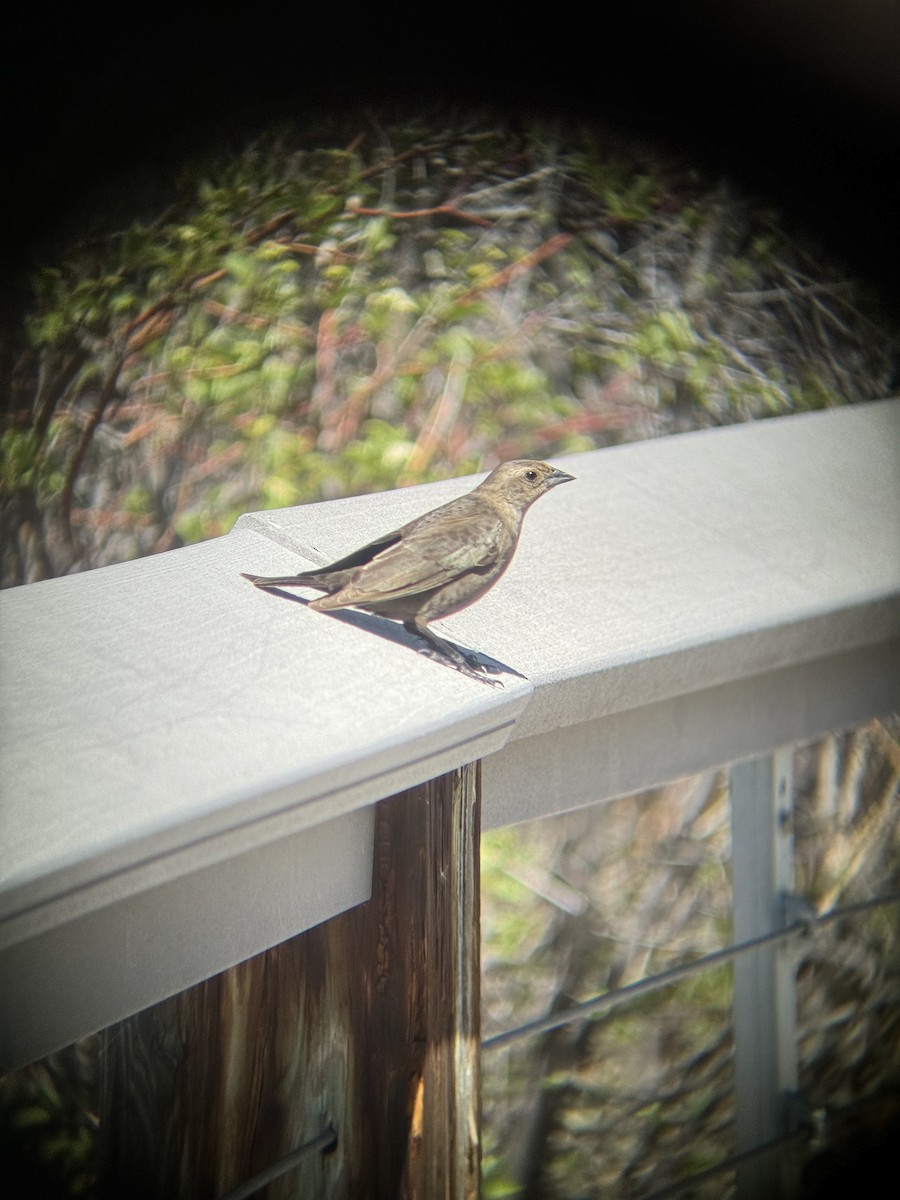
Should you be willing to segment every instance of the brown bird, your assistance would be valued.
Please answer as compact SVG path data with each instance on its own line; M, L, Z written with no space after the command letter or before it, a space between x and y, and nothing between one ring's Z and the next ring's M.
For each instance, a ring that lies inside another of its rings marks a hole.
M409 632L419 635L454 665L482 669L477 659L438 637L428 627L428 623L461 610L485 594L508 568L517 545L524 516L531 504L552 488L574 477L541 461L515 460L499 464L476 489L431 511L328 566L316 570L283 577L262 577L246 574L242 576L260 588L303 586L326 593L308 606L320 612L355 607L401 621Z

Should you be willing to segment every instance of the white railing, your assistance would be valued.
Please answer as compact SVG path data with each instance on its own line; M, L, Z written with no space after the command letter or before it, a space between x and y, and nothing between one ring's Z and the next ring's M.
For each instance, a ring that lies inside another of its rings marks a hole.
M417 655L403 630L359 613L335 619L250 588L238 573L271 574L329 560L472 486L465 480L244 517L226 538L148 559L8 591L0 596L2 734L0 840L0 1058L4 1067L22 1064L171 995L366 899L371 881L373 803L406 787L483 758L484 824L493 827L577 807L867 720L900 706L900 402L886 402L700 433L570 457L562 463L579 481L545 499L529 514L514 565L488 597L443 624L444 634L509 668L492 688Z

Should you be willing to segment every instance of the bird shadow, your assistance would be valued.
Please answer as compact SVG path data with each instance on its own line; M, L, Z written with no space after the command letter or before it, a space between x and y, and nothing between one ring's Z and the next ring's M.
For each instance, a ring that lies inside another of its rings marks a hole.
M504 687L502 679L495 677L505 674L524 679L528 678L508 665L482 653L451 643L462 655L478 664L477 668L455 662L409 632L401 625L385 617L350 609L341 609L322 614L330 618L363 630L396 644L412 648L422 656L444 667L452 669L463 675L493 687ZM308 608L311 600L277 587L258 589Z

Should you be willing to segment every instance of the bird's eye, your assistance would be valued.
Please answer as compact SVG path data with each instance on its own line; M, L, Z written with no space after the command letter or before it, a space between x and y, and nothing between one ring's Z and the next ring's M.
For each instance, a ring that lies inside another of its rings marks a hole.
M535 482L538 477L537 472L533 469L527 469L525 472L525 478L530 482Z

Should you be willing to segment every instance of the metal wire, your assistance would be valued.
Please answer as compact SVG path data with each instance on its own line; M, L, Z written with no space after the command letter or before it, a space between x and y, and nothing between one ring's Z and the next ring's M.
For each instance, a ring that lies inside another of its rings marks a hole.
M900 892L894 892L874 897L867 900L855 902L832 909L825 913L815 917L814 925L823 925L845 916L854 915L859 912L900 902Z
M749 1150L734 1154L710 1167L649 1194L643 1200L667 1200L688 1188L704 1182L725 1171L733 1168L800 1138L809 1140L809 1129L799 1128L790 1132L760 1144Z
M745 1151L731 1155L712 1166L649 1194L643 1200L666 1200L715 1176L793 1141L804 1140L807 1144L807 1150L821 1148L823 1141L823 1130L830 1122L878 1102L886 1098L896 1099L893 1091L875 1093L843 1105L809 1111L797 1127L779 1136ZM861 902L861 905L852 905L847 908L880 906L872 902Z
M817 926L859 912L900 902L900 891L832 909L809 920L803 919L795 921L781 929L733 945L628 985L590 998L565 1009L484 1039L481 1045L483 1051L498 1049L520 1039L555 1029L652 992L738 957L764 945L785 940L799 934L807 934Z
M317 1137L301 1145L263 1171L221 1196L219 1200L246 1200L267 1185L297 1166L303 1158L317 1151L324 1153L333 1149L337 1143L337 1132L330 1126Z

